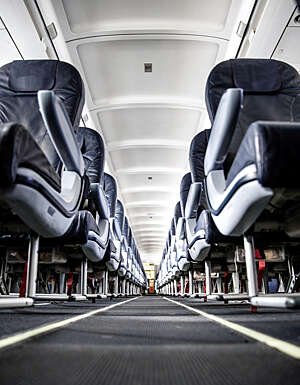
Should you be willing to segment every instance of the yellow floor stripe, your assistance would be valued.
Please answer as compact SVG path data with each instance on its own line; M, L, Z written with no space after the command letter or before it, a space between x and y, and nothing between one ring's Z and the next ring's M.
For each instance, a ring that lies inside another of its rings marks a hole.
M22 342L31 338L37 336L53 331L66 326L72 323L79 321L97 314L101 313L139 298L140 297L135 297L116 304L110 305L106 307L95 310L64 320L46 325L30 330L25 331L9 337L4 338L0 340L0 349Z
M283 353L291 357L296 359L300 359L300 347L298 346L270 336L265 334L248 328L222 318L191 307L182 303L163 297L166 300L175 304L183 307L204 317L245 335L257 341L267 345L278 350Z

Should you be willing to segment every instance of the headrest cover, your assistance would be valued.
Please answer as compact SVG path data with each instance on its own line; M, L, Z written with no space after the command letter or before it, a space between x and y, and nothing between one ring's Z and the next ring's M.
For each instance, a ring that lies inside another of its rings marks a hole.
M124 224L123 231L123 235L128 239L129 226L128 221L128 219L125 215Z
M181 208L180 201L178 202L177 203L175 207L174 214L174 218L177 225L177 223L179 218L182 217L182 213Z
M182 179L180 187L180 196L181 208L181 212L184 213L189 190L192 183L191 173L186 173Z
M128 223L128 236L127 238L129 246L131 247L132 243L132 231Z
M19 61L14 61L11 65L9 76L9 88L14 91L19 92L36 92L39 90L50 90L54 87L56 78L56 74L57 60L48 60L44 61L38 60L32 60L28 61L18 60ZM45 76L46 73L49 76Z
M115 216L119 224L121 231L123 230L124 224L124 208L122 202L119 200L117 200L117 203Z
M104 172L104 176L103 181L104 181L103 186L110 210L110 216L111 218L115 217L116 204L117 198L117 187L115 179L110 175Z
M276 61L265 59L254 60L252 59L245 59L241 60L231 60L234 84L236 88L242 88L245 92L264 93L275 92L279 90L281 86L281 81L278 64Z
M224 92L229 88L242 88L245 94L273 94L281 92L288 89L299 88L299 75L296 69L286 63L271 59L231 59L220 63L213 68L208 78L206 86L206 103L210 119L213 121L221 98Z
M104 145L101 135L96 131L86 127L79 127L77 134L77 140L81 149L82 154L84 160L86 173L89 179L90 183L100 183L103 175L104 163L105 154Z
M132 236L132 232L131 235L131 247L134 254L135 254L136 250L136 247L134 237Z
M175 225L175 218L172 218L170 231L171 233L171 235L175 235L176 230Z
M197 134L193 139L190 146L189 155L189 160L192 178L192 182L203 182L205 177L204 172L204 162L206 151L208 144L211 129L205 129Z

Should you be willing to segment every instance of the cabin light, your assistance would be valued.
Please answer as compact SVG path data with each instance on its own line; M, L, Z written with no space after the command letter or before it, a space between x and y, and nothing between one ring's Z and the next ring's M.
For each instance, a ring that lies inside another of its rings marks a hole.
M152 72L152 63L144 63L144 72Z

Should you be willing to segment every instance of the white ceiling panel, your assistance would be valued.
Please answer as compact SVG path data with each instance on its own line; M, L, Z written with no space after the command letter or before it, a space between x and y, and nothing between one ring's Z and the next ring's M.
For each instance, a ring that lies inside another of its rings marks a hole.
M128 215L133 219L134 217L134 223L138 223L138 221L141 221L146 219L146 218L150 216L154 217L152 218L161 217L157 219L160 220L165 217L166 213L168 212L168 208L165 208L161 206L154 206L152 205L150 209L146 207L137 207L132 210L129 208L127 211Z
M298 46L300 39L300 27L296 27L288 27L285 31L280 40L272 57L272 58L286 62L295 67L300 71L300 60L299 53L297 49L294 48Z
M171 168L176 164L180 165L185 164L187 160L186 155L186 150L179 149L161 148L147 148L136 148L123 150L111 151L110 154L112 158L115 169L118 173L118 170L135 168L137 164L141 168L162 167Z
M105 138L107 144L125 141L154 139L153 138L161 140L177 140L185 142L190 140L189 136L195 133L198 128L201 115L201 111L190 109L163 107L164 108L146 107L132 108L124 108L108 110L98 113L100 127L110 127L110 130L105 130Z
M167 200L171 197L169 196L172 195L172 199L176 199L178 194L177 195L177 192L168 191L170 192L152 191L153 192L145 191L141 191L139 192L123 194L122 195L126 202L137 201L144 201L148 199L150 194L151 196L151 200L157 201L162 200Z
M240 7L241 0L212 0L208 1L190 0L171 0L150 1L148 0L127 0L124 7L124 0L90 0L86 1L78 0L62 0L62 6L60 1L52 0L53 5L60 6L59 12L64 11L66 21L64 30L67 39L72 39L79 36L82 37L97 33L103 33L106 31L122 31L145 29L150 31L159 30L190 31L190 33L209 34L228 37L229 39L232 27L228 21L233 21L236 17Z
M159 189L164 187L169 188L171 184L176 186L175 189L179 192L179 184L184 173L184 169L177 173L171 172L175 169L170 170L164 173L157 173L150 169L148 173L145 172L132 174L122 173L118 173L118 178L119 182L122 187L122 191L135 187L139 188L142 187L146 188L151 186L156 187ZM151 180L148 179L150 176Z
M97 37L87 39L83 41L69 43L70 47L76 47L80 64L84 73L93 104L97 106L106 106L112 103L127 103L141 98L152 101L167 100L177 102L183 100L192 105L196 101L201 105L204 97L204 87L208 73L218 58L219 51L227 41L204 37L198 37L193 40L185 40L176 36L167 38L163 36L146 37L142 36L128 36L122 39ZM144 72L144 63L152 63L152 72ZM197 81L194 80L197 74Z

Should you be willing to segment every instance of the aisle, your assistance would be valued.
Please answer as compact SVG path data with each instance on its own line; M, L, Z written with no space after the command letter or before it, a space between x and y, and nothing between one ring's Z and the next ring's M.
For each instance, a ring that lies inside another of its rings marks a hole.
M61 384L148 385L184 384L188 385L199 384L211 385L258 384L262 383L275 385L285 383L291 385L299 383L300 366L298 361L194 313L190 310L162 298L154 297L141 297L68 325L48 334L39 336L9 348L0 350L0 361L1 383L7 385ZM100 303L95 305L95 309L104 306ZM57 307L52 309L57 314ZM51 314L51 306L47 311Z

